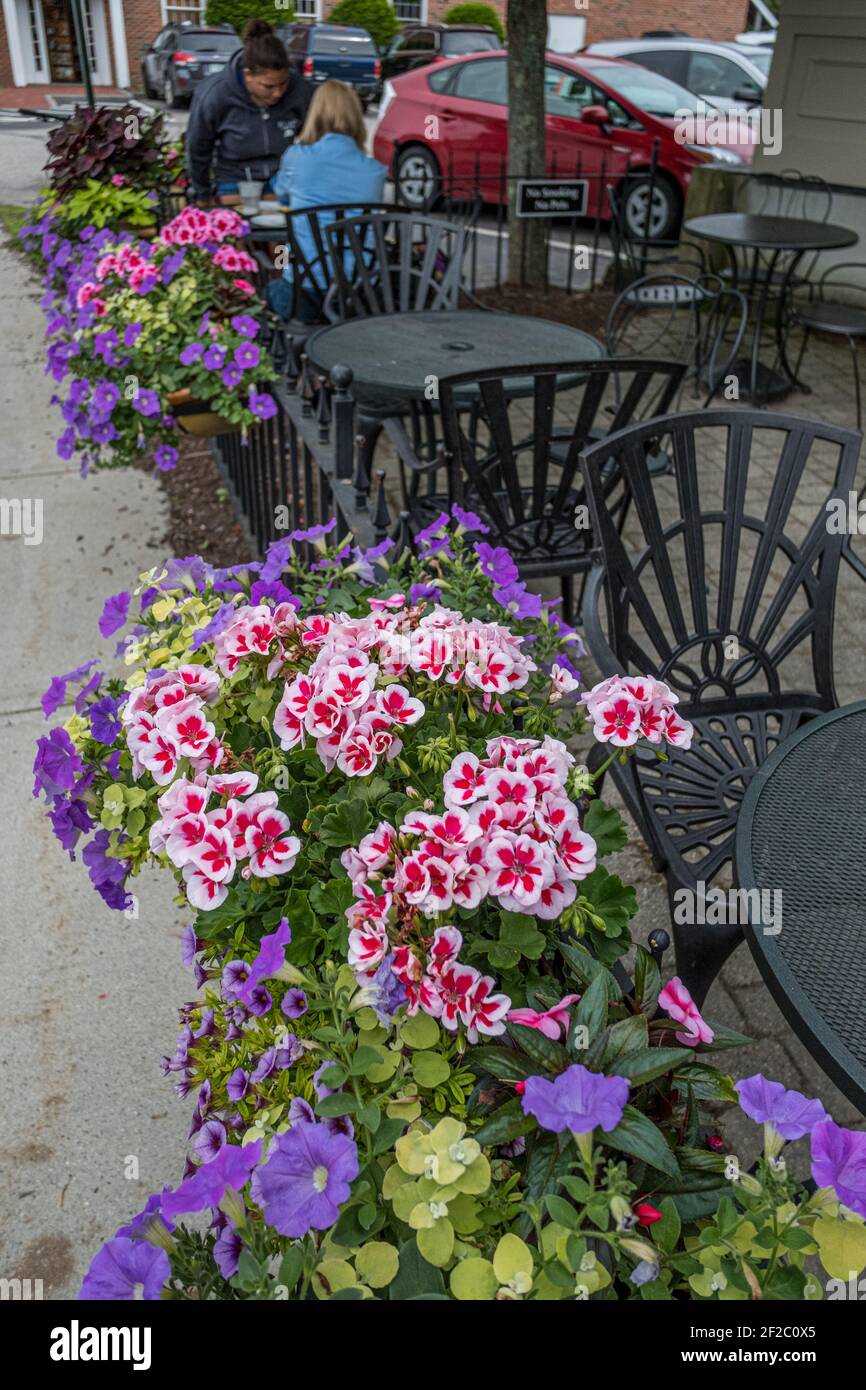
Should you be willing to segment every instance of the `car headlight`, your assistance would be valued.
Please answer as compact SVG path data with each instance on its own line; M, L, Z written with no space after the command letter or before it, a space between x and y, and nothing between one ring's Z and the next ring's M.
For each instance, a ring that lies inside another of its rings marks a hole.
M715 146L703 146L690 144L685 147L691 152L699 157L704 162L712 162L731 165L738 165L744 162L743 158L735 152L726 148Z

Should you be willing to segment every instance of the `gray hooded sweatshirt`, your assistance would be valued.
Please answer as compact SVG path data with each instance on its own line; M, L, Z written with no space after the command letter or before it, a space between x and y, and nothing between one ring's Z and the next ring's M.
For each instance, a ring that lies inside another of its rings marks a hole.
M277 172L282 154L300 132L314 89L301 77L290 73L288 88L279 102L269 107L256 106L243 81L241 50L230 59L223 70L200 85L194 93L186 136L186 164L193 198L204 198L212 195L215 183L240 181L249 178L265 182Z

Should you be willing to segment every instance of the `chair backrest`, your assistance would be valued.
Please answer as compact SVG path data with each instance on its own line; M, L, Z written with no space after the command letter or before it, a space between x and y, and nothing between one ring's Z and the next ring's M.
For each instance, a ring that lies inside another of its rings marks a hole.
M462 276L466 227L433 217L392 211L337 220L325 229L336 282L341 315L345 318L407 312L450 310L457 307Z
M608 315L605 340L610 357L663 357L682 362L686 368L684 380L690 383L693 397L704 396L704 406L709 404L727 376L740 351L748 320L748 303L743 295L712 274L694 278L672 272L657 272L632 282L615 298Z
M338 220L390 211L388 204L363 204L353 203L291 209L287 211L285 235L292 275L292 296L290 318L300 318L303 310L308 317L323 320L340 317L336 307L331 312L331 304L337 296L330 294L335 279L328 245L325 236L325 228Z
M819 296L824 301L839 300L862 309L866 306L866 262L838 262L831 265L821 274L817 288Z
M575 505L585 505L578 461L581 451L593 440L636 419L646 419L670 409L685 368L679 363L646 360L617 362L601 359L467 373L439 380L439 403L451 501L478 506L494 533L490 541L508 546L519 566L549 566L549 573L561 573L566 543L575 541ZM467 387L477 394L475 412L466 414ZM612 473L605 479L609 490L615 490L616 478ZM513 388L518 379L521 389L517 399Z
M818 175L803 175L796 170L787 169L771 176L763 175L757 176L751 200L754 211L765 215L791 217L820 222L828 222L832 208L832 193L826 181Z
M655 674L675 689L685 714L713 708L721 712L792 705L833 708L832 621L839 562L844 536L833 520L853 488L860 438L855 433L806 419L761 411L718 408L662 418L631 427L584 451L582 462L599 562L591 577L583 617L588 644L603 673ZM633 502L625 532L611 510L605 492L613 457ZM673 476L651 477L644 460L649 438L663 440L673 460ZM598 612L602 588L607 608L606 632Z

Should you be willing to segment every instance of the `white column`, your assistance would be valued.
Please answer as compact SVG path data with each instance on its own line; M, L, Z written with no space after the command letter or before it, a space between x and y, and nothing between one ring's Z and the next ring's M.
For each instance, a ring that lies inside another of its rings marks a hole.
M114 61L115 79L118 87L125 88L129 86L130 76L123 5L123 0L109 0Z
M8 44L14 85L19 87L27 85L27 67L18 26L18 17L16 0L2 0L4 18Z

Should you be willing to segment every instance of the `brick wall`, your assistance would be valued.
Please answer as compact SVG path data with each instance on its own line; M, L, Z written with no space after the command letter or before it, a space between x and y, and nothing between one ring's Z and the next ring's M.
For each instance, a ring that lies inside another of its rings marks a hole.
M8 44L4 15L2 5L0 5L0 88L12 87L14 82Z
M124 11L127 49L130 77L130 87L136 91L142 91L142 80L140 60L141 49L152 41L163 26L159 0L124 0Z

